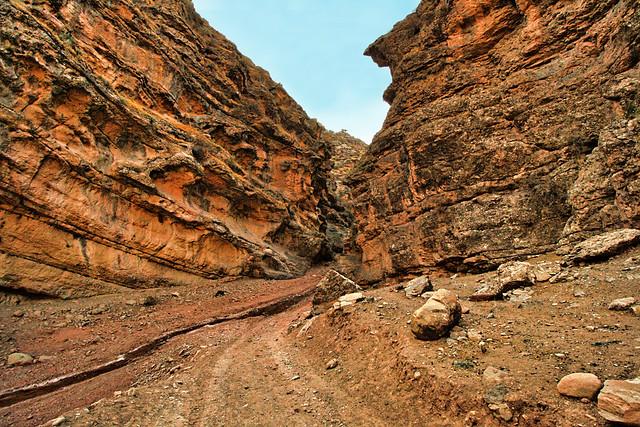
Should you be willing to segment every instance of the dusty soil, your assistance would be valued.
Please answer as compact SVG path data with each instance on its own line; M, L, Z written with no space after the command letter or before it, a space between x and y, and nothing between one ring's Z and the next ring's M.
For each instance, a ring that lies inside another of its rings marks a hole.
M0 425L37 425L65 414L65 425L156 425L160 426L191 425L375 425L484 425L605 426L594 403L560 397L555 389L559 378L575 371L589 371L604 379L629 379L640 375L640 318L629 312L610 312L607 308L612 299L640 295L640 249L602 264L567 269L565 282L536 284L528 301L464 302L488 275L435 278L435 287L456 290L469 310L450 338L426 343L414 339L407 323L411 313L425 301L408 298L391 282L365 293L373 299L341 310L331 310L315 318L306 319L310 304L307 300L277 315L254 317L199 329L171 340L152 353L122 368L61 390L0 409ZM23 301L20 305L0 304L3 355L13 349L39 355L54 355L55 359L23 367L1 367L2 389L29 384L102 362L166 330L223 314L232 313L314 287L323 272L317 269L302 279L284 282L242 281L219 284L228 294L215 298L218 289L178 289L144 292L158 296L160 303L154 306L127 305L126 301L144 295L116 296L77 301ZM483 382L483 372L489 366L501 369L507 377L500 385ZM508 422L488 408L488 400L508 405L513 418ZM96 316L86 313L104 303L109 310ZM474 332L488 345L483 354ZM332 358L339 362L335 370L325 367ZM15 310L25 311L23 317L13 317ZM548 261L554 257L542 257L534 262Z

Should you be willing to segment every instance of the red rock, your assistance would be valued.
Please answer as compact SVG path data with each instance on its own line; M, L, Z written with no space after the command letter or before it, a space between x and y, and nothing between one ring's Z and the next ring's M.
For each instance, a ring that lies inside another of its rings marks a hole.
M640 426L640 379L626 381L618 381L616 380L606 381L604 387L598 396L598 406L599 412L607 421L633 426Z
M145 288L172 285L206 284L222 276L288 277L302 273L315 260L330 258L349 232L351 217L337 201L335 180L347 172L342 168L329 176L332 152L361 152L363 142L330 133L308 116L268 74L238 52L235 46L198 16L189 0L151 1L141 5L131 0L121 0L115 8L100 3L71 0L63 2L1 2L2 30L0 101L0 260L3 287L40 294L65 297L117 292L125 288Z

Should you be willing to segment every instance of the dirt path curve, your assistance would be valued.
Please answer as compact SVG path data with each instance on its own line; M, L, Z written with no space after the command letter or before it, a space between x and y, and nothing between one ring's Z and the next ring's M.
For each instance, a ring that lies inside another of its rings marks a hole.
M309 294L321 276L317 270L302 278L286 282L286 286L279 286L276 294L267 299L258 292L253 299L244 299L235 304L213 305L204 321L202 315L195 319L168 320L162 329L168 331L160 335L152 335L157 328L145 336L139 336L135 346L127 352L126 363L122 364L116 363L108 369L95 369L105 364L90 366L85 359L74 365L70 360L62 376L63 380L51 387L51 382L56 376L45 378L26 386L20 385L0 392L4 399L4 407L0 408L0 425L32 426L38 425L72 409L90 405L119 391L128 389L131 385L157 381L172 375L182 367L180 359L188 360L189 356L204 349L191 350L195 347L191 342L201 332L222 331L224 337L225 330L238 330L236 326L226 326L207 327L221 322L232 324L243 324L253 317L272 314L285 310ZM99 326L101 330L118 328L117 322L118 316L114 314ZM106 355L113 351L105 341L104 348L98 350ZM171 311L171 304L158 306L158 311ZM4 370L2 383L11 384L12 380L6 376ZM13 368L22 372L30 367ZM24 377L34 376L33 372L27 372ZM226 283L226 288L232 288L233 284ZM112 357L107 362L118 359ZM195 302L202 305L201 299ZM39 365L32 366L42 369ZM202 347L207 348L203 342Z
M271 426L276 425L299 426L334 426L357 425L385 425L373 411L346 390L337 388L324 377L331 373L322 366L312 365L296 347L296 341L287 339L290 324L303 316L309 305L301 304L293 309L271 317L251 318L201 330L190 334L189 341L201 350L189 362L191 368L148 385L124 393L77 414L69 414L70 425L211 426Z

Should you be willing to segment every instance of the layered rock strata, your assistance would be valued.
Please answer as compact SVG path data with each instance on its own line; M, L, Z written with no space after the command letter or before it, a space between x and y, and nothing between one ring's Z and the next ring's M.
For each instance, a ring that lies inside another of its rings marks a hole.
M363 257L362 279L372 281L396 274L421 272L435 266L457 271L490 270L506 260L545 252L606 230L640 225L639 173L640 49L640 6L633 0L423 0L415 11L366 50L378 65L390 68L394 80L383 96L392 105L385 123L351 180L358 228L357 242Z
M204 283L222 276L289 277L303 272L314 260L332 256L326 229L338 205L330 187L331 147L323 127L309 117L268 74L239 53L235 46L198 16L189 0L66 0L32 1L7 0L0 3L0 287L21 292L60 296L76 296L120 291L124 289Z

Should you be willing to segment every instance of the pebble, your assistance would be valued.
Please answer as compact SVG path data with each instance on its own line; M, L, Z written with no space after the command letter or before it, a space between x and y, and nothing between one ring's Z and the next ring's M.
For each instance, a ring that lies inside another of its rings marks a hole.
M298 375L294 375L291 379L292 381L299 380L300 378L300 376Z
M331 360L327 362L326 367L327 370L331 370L336 368L339 364L339 361L336 359L331 359Z
M67 421L67 420L65 416L61 416L53 420L52 421L51 423L52 427L56 427L61 425Z
M589 373L573 373L562 378L558 384L557 389L560 394L566 396L578 398L594 399L602 387L602 383L598 377Z
M25 314L25 312L21 310L17 310L13 313L13 317L20 318L24 316Z

